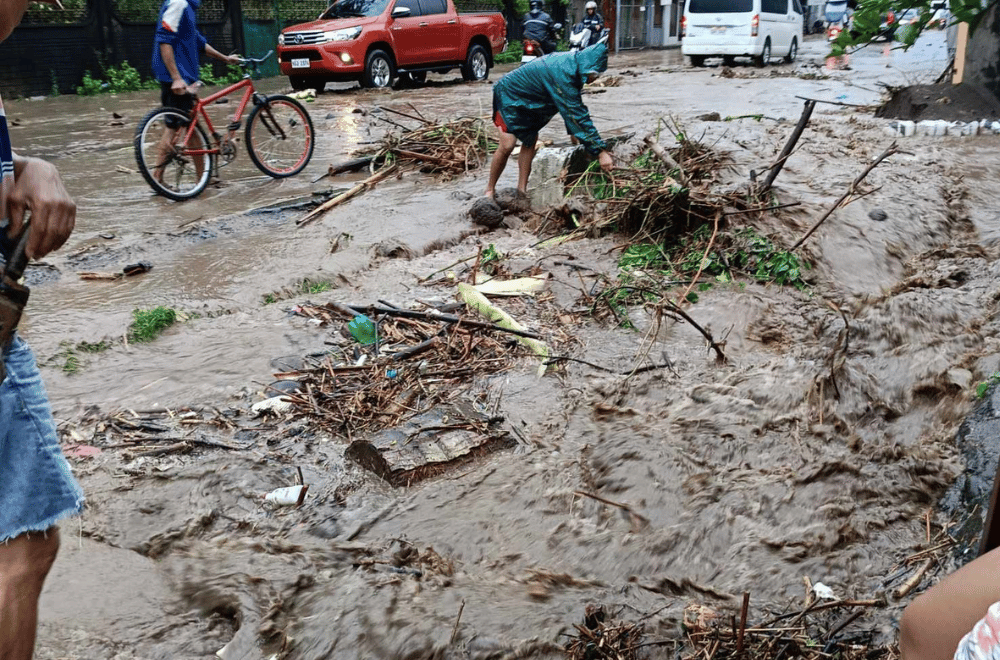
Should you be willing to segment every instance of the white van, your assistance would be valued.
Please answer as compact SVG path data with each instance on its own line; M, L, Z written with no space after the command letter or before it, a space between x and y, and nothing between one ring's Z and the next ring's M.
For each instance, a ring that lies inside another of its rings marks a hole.
M682 54L689 57L693 66L703 66L707 57L722 56L726 65L732 65L737 56L751 56L759 67L766 65L773 55L781 55L787 63L795 60L803 32L803 11L799 0L686 0L682 24Z

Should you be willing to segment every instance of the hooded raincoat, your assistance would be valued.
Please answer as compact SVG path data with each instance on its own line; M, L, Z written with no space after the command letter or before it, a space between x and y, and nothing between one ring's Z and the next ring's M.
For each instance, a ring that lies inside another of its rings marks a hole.
M562 115L568 133L578 138L590 154L595 155L606 149L606 145L595 128L581 96L583 86L589 73L602 73L607 69L608 54L607 45L600 43L577 52L554 53L534 60L505 75L494 86L494 117L501 129L512 134L528 146L534 146L539 132L557 113Z

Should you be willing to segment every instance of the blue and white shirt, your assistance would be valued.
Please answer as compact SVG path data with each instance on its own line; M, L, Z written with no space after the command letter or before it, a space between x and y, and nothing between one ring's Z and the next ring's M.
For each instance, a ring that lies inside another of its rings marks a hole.
M190 84L199 80L199 68L200 56L207 44L207 40L197 29L195 12L201 4L201 0L164 0L160 13L154 39L152 65L154 75L159 81L169 83L173 80L160 54L160 45L165 43L172 46L178 71L186 83Z

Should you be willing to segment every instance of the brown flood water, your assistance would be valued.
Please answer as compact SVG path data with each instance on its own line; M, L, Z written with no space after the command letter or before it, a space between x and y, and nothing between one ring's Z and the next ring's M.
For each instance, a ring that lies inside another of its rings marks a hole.
M197 425L200 437L243 447L150 458L115 449L73 463L90 499L85 515L64 525L64 547L44 596L38 658L132 659L215 658L247 660L349 658L490 658L519 646L547 658L590 603L602 602L655 637L678 635L680 611L691 601L729 609L744 590L752 593L751 621L801 603L804 577L830 585L839 596L867 598L897 585L885 579L924 538L923 515L962 469L953 436L970 403L970 388L997 368L997 184L1000 138L909 140L907 150L874 170L867 182L882 189L837 212L807 245L810 291L737 284L707 290L689 312L726 342L730 364L717 367L699 335L687 325L667 325L654 334L643 310L632 310L635 333L587 321L565 328L580 342L566 349L577 357L618 369L667 355L676 367L623 380L577 365L538 381L530 359L482 384L532 443L409 488L393 489L343 458L345 443L302 420L271 424L232 414L238 431ZM32 273L34 286L25 333L37 351L61 427L96 445L114 444L96 424L104 413L188 407L244 412L273 374L272 359L324 351L329 334L286 312L303 300L408 304L418 298L451 297L451 289L416 284L417 278L476 252L464 210L485 185L482 172L445 183L409 174L347 203L311 226L294 228L301 211L252 215L251 209L349 184L365 174L311 182L385 128L375 107L417 108L429 118L486 113L491 87L441 81L426 88L377 94L349 88L328 92L308 106L317 128L317 155L302 176L276 183L254 173L245 154L222 173L222 186L182 205L152 197L134 168L130 134L154 96L10 102L18 149L55 159L80 205L79 228L68 246ZM910 53L860 52L849 71L822 71L822 42L808 42L796 66L736 67L736 79L683 66L676 51L621 55L610 63L624 84L585 98L599 128L606 134L647 134L667 115L732 159L719 178L733 190L774 159L801 111L800 95L867 105L879 99L878 82L897 84L935 75L944 65L943 37L931 34ZM890 141L882 122L835 106L821 106L777 183L778 200L803 203L756 229L791 245ZM58 369L60 343L121 337L134 309L163 304L199 315L150 344L122 346L85 358L79 374ZM529 248L536 236L504 229L480 240L511 252L514 270L564 252L613 279L616 254L613 238L573 242L545 251ZM263 508L261 494L293 482L299 466L312 490L302 509ZM552 265L554 300L567 310L579 307L580 280L568 267ZM113 271L141 259L155 265L149 274L115 283L80 281L78 271ZM847 629L889 635L902 601L866 615ZM630 506L649 521L638 526L620 510L573 494L580 489ZM332 291L305 296L294 289L303 278L335 282ZM443 558L415 572L405 556L410 546ZM420 256L412 260L380 258L377 245L404 245ZM696 118L711 111L726 117L763 114L764 118L709 123ZM541 138L566 143L557 120ZM331 255L331 240L350 233L348 246ZM876 207L887 213L884 223L868 217ZM844 361L831 382L831 360ZM265 294L287 298L264 306Z

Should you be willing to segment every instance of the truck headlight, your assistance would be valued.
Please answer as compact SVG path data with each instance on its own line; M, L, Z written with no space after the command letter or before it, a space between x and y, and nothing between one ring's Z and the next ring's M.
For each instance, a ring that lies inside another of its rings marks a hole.
M284 45L285 41L285 39L284 34L279 34L277 41L279 45Z
M346 28L334 31L324 32L324 37L325 41L330 42L347 41L355 39L362 33L362 26L355 26L357 27Z

